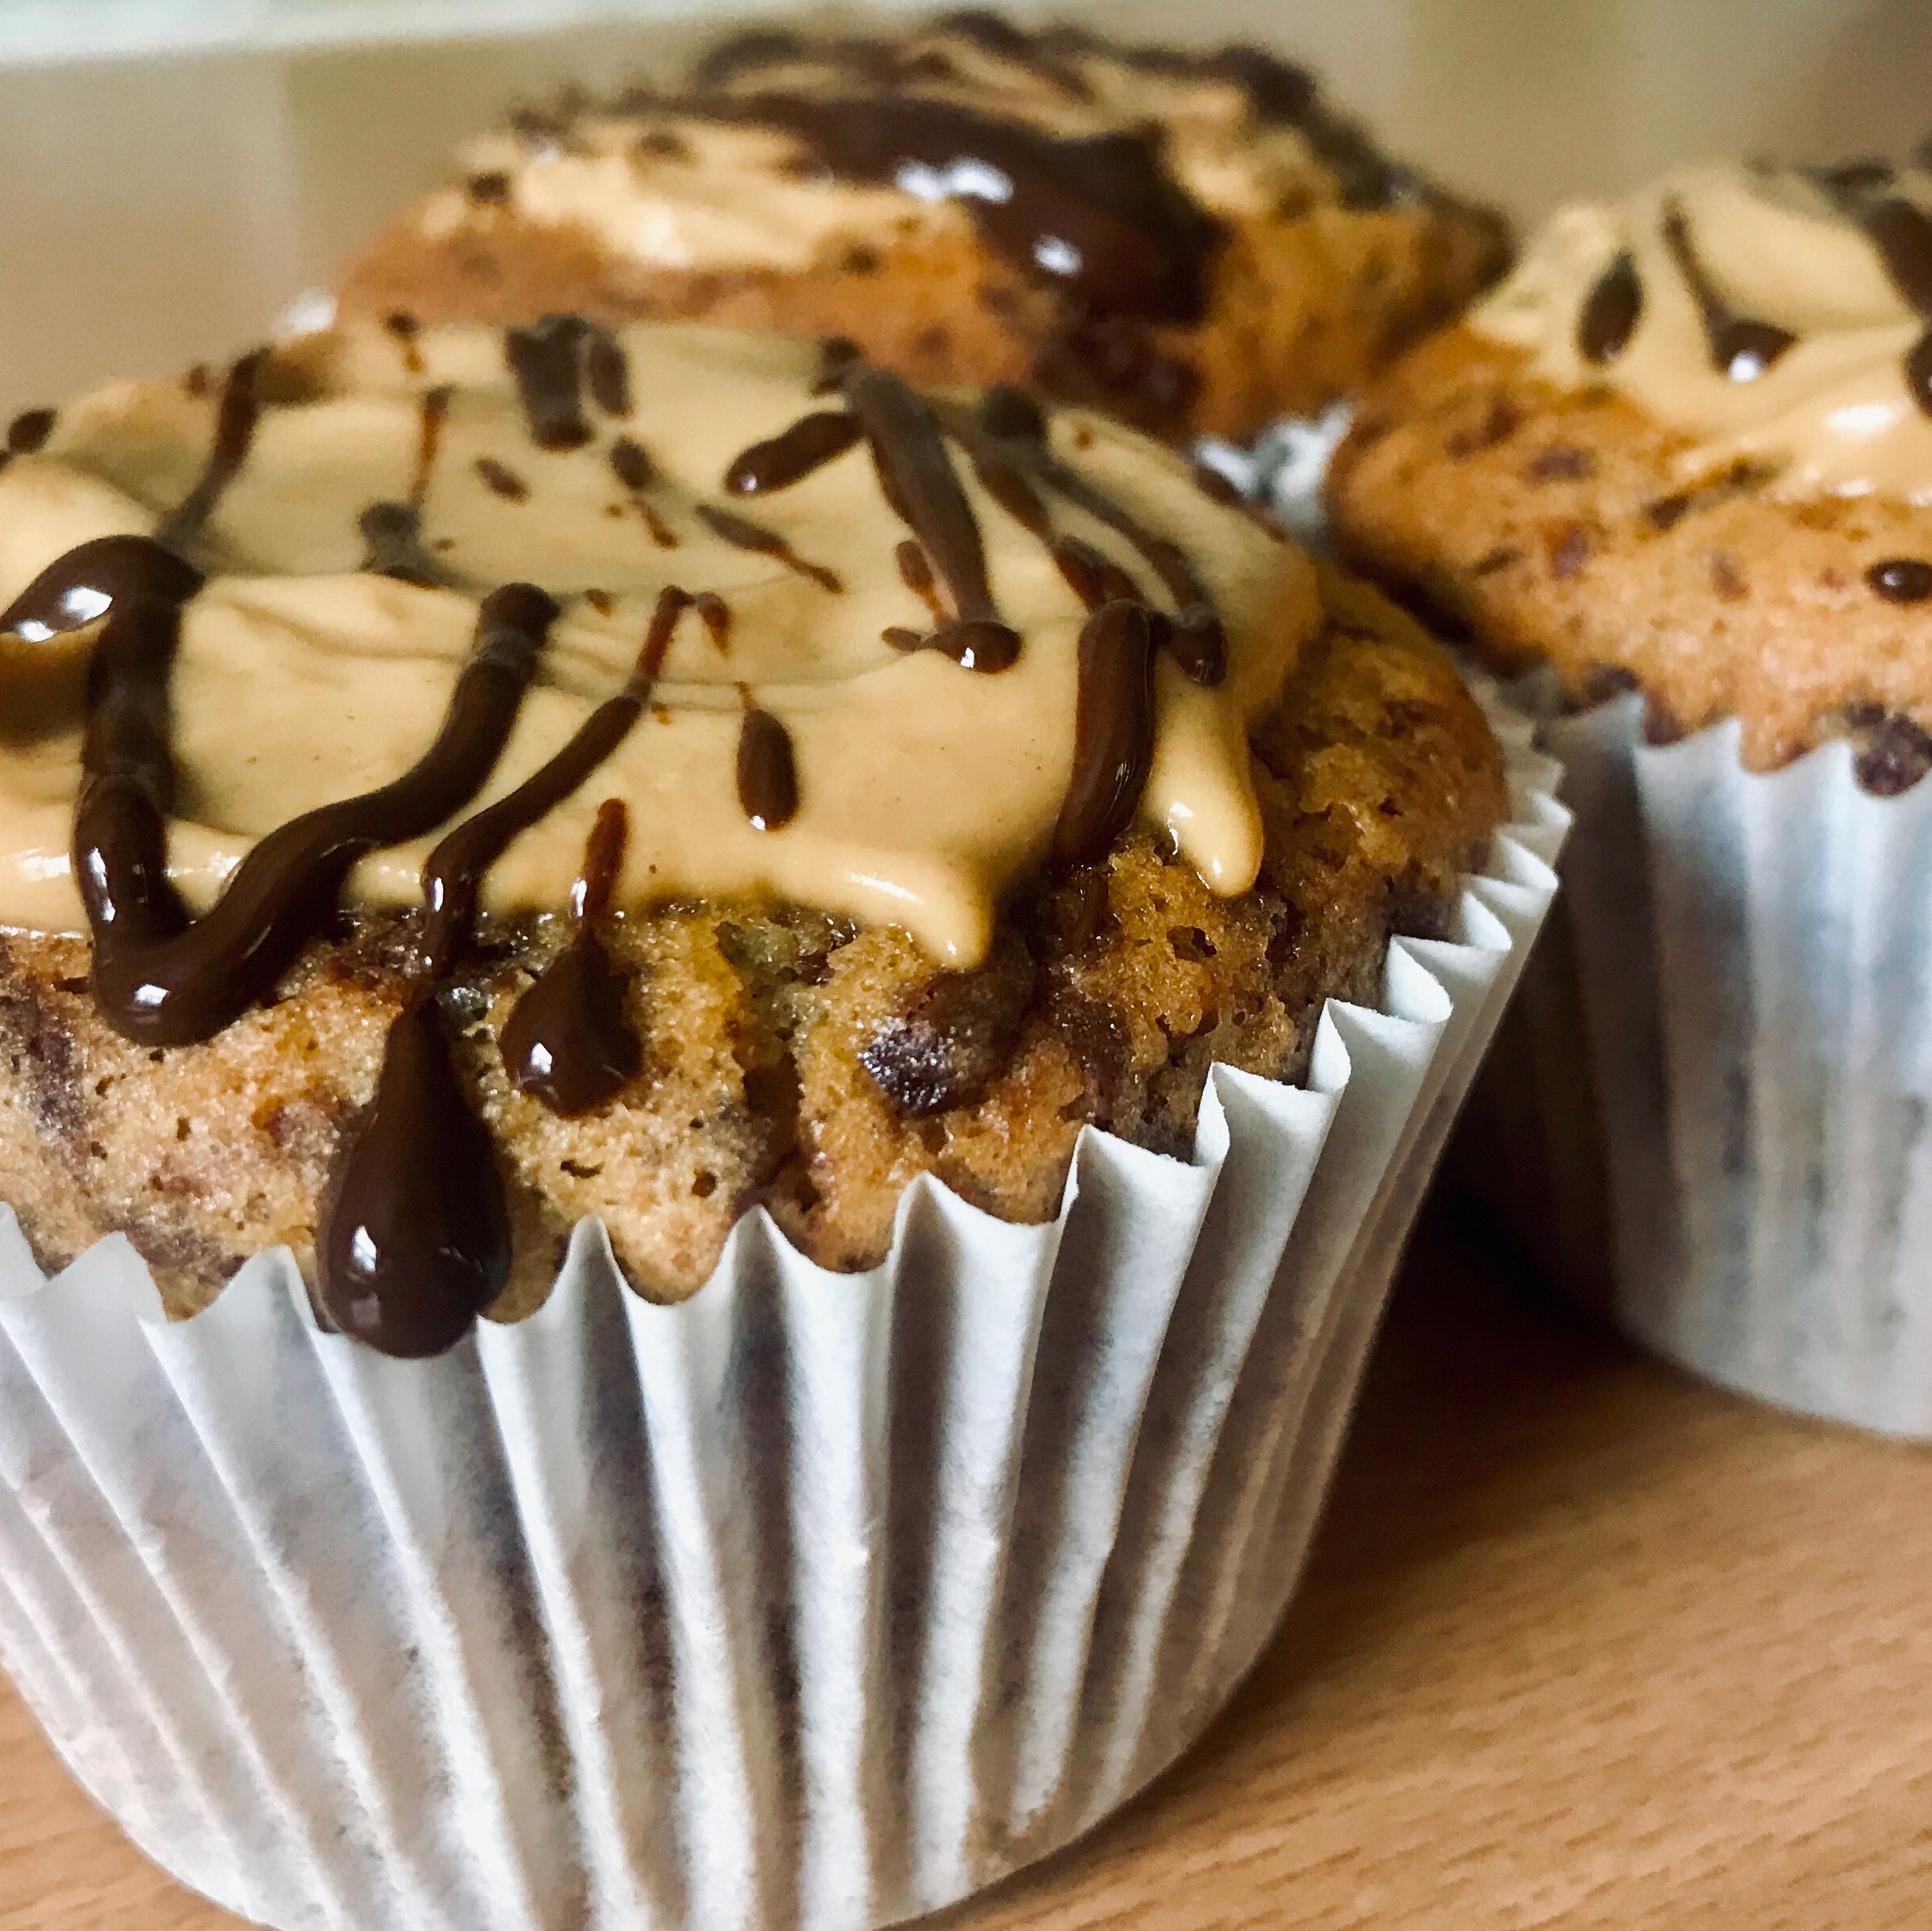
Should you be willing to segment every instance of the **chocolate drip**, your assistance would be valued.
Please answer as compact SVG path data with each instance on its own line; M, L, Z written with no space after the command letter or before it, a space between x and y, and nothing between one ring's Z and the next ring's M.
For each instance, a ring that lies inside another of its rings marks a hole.
M1644 294L1632 253L1627 249L1618 254L1594 284L1580 313L1577 334L1578 352L1588 361L1600 365L1615 359L1624 352L1642 317Z
M858 418L845 412L824 411L806 415L778 436L748 448L734 460L726 472L723 485L730 493L742 495L765 493L790 487L851 448L864 433Z
M421 835L463 806L488 778L506 741L557 606L533 586L509 585L484 601L473 652L460 676L436 740L408 773L376 790L303 814L267 835L241 864L214 907L192 922L166 877L166 817L174 784L167 739L168 684L178 631L178 606L150 598L116 604L95 651L74 840L74 863L94 937L93 992L104 1018L124 1036L145 1045L185 1045L211 1037L268 992L331 912L348 871L367 852Z
M1056 287L1087 312L1196 323L1206 314L1211 267L1226 240L1226 228L1178 183L1164 165L1158 133L1136 130L1066 138L950 102L886 94L857 101L766 94L701 100L699 109L722 121L774 127L792 135L828 172L848 181L901 185L925 198L953 199L970 214L988 248L1030 277Z
M828 592L837 593L844 590L842 580L830 568L800 556L782 534L728 511L709 505L696 505L696 514L716 535L734 547L755 553L770 556Z
M1054 834L1052 853L1061 862L1077 862L1102 856L1134 816L1151 767L1155 736L1154 667L1156 640L1147 608L1138 601L1109 600L1088 618L1080 637L1075 749L1072 775Z
M456 826L430 853L422 871L427 919L424 943L433 973L447 972L473 929L482 880L512 841L572 796L624 741L646 705L680 619L693 601L682 589L670 586L661 593L633 674L620 691L594 709L562 748L511 792Z
M1697 253L1688 219L1681 205L1673 201L1666 207L1663 223L1663 237L1696 304L1714 367L1734 382L1754 381L1766 373L1797 339L1792 333L1775 324L1737 315L1716 287Z
M1160 628L1160 641L1190 680L1203 688L1215 688L1226 678L1227 653L1225 629L1204 586L1184 553L1174 544L1156 534L1043 448L1028 451L1023 445L1009 442L998 446L1030 468L1033 474L1069 502L1115 532L1133 547L1157 575L1177 606L1177 615Z
M632 409L628 358L621 343L610 331L594 324L585 324L585 374L591 396L604 413L616 418L628 418Z
M942 625L931 643L968 667L993 672L1006 668L1017 658L1021 639L1000 618L991 594L981 531L950 459L940 422L929 405L894 375L868 366L855 365L844 379L845 394L867 437L884 493L891 507L919 538L951 593L958 616Z
M769 832L778 830L791 820L798 808L799 793L790 736L779 718L757 706L748 686L740 686L744 707L736 755L736 787L741 806L754 829Z
M728 655L730 645L731 615L725 600L712 591L699 592L694 600L695 608L719 655Z
M1018 466L992 449L983 448L972 452L975 472L982 487L1005 510L1032 534L1044 541L1051 538L1053 519L1044 501Z
M573 893L574 932L564 949L519 1000L501 1034L500 1048L512 1084L563 1117L581 1116L608 1101L638 1075L643 1062L641 1044L626 1013L626 983L597 932L624 856L628 826L623 801L613 798L601 806L587 843L583 873Z
M619 482L628 493L658 547L668 550L678 547L678 539L644 493L662 479L644 448L628 436L620 436L612 443L609 459Z
M1069 537L1056 541L1052 549L1053 559L1070 587L1092 613L1112 601L1127 601L1145 605L1145 600L1127 573L1096 549L1078 538Z
M528 499L530 490L523 478L507 466L495 458L486 455L476 458L475 466L480 479L493 493L507 502L520 502Z
M262 347L242 356L231 366L218 400L214 436L202 473L188 496L157 531L157 541L178 549L198 537L220 498L247 460L259 418L258 378L272 352Z
M42 407L25 410L13 418L6 432L4 456L0 456L0 462L14 455L36 454L42 449L50 438L58 420L56 409Z
M82 628L97 620L118 604L147 598L178 604L194 595L202 586L202 574L175 553L152 539L131 535L94 538L66 553L43 570L0 615L0 631L14 632L31 642Z
M434 562L422 545L420 511L412 504L384 500L370 505L358 518L358 528L366 544L362 570L424 587L434 587L441 580Z
M811 385L812 394L824 397L839 392L848 370L864 358L859 346L849 337L837 335L820 342L819 366Z
M450 385L437 385L424 391L419 401L418 444L409 499L410 505L419 511L426 498L454 392Z
M592 440L592 432L584 412L584 390L587 380L591 397L606 413L621 416L630 413L628 367L621 346L609 332L574 314L553 314L526 327L507 331L505 349L533 439L541 448L561 451L581 447Z
M1862 221L1901 298L1922 316L1932 319L1932 219L1916 205L1900 197L1887 197L1864 211Z
M418 987L388 1033L375 1098L359 1126L344 1142L321 1214L316 1246L317 1287L322 1306L342 1330L387 1356L418 1359L440 1354L458 1342L508 1282L512 1255L511 1221L489 1132L473 1112L452 1061L429 987Z
M1888 197L1867 210L1862 218L1900 296L1932 324L1932 219L1914 204L1900 197ZM1904 366L1906 385L1921 410L1932 415L1932 326L1928 326L1908 353Z
M413 314L399 310L386 316L382 326L398 343L405 372L412 375L421 373L424 367L419 343L420 323Z
M936 581L929 559L919 542L910 538L901 542L896 548L896 559L903 583L926 604L936 625L944 625L947 614L938 595Z
M981 400L979 413L980 425L987 435L1003 440L1044 445L1047 433L1047 418L1037 402L1022 389L1004 383L989 388Z

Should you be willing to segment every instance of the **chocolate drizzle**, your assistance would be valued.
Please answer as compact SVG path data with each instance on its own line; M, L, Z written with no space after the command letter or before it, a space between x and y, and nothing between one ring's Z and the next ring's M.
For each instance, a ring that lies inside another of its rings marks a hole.
M358 522L366 547L363 569L423 586L434 586L442 576L421 543L421 514L439 450L452 394L450 387L442 385L424 391L420 398L418 445L407 502L383 501L370 505Z
M1906 386L1921 411L1932 415L1932 219L1916 205L1900 197L1887 197L1864 211L1863 223L1901 297L1929 324L1908 353L1904 366Z
M593 433L584 414L584 387L605 414L625 417L631 412L628 366L621 346L609 331L575 314L554 314L506 333L506 352L533 440L546 451L566 451L581 447L592 440Z
M741 550L772 557L830 593L843 591L843 581L831 568L800 556L782 535L764 526L714 505L700 503L696 506L696 514L719 538Z
M789 733L779 718L758 706L748 686L739 686L744 707L736 754L736 788L740 804L749 823L758 831L776 832L790 821L798 809L799 793L793 748Z
M1166 167L1157 133L1139 130L1064 138L956 103L887 93L855 101L773 93L700 98L694 109L722 121L776 128L793 136L826 172L848 181L894 184L924 200L954 200L969 214L988 248L1031 280L1057 289L1083 312L1185 324L1198 323L1206 313L1212 268L1226 238L1226 228L1177 181Z
M844 391L868 442L883 492L892 511L914 531L951 594L957 615L941 625L928 643L968 668L998 672L1016 661L1020 646L1018 634L1002 620L992 595L980 529L950 460L940 420L928 403L890 373L855 362L844 376Z
M198 538L220 498L242 467L251 447L260 412L256 383L272 352L265 347L242 355L230 367L218 403L214 436L202 473L189 494L157 532L156 540L166 547L178 549Z
M1072 774L1053 835L1052 854L1061 863L1076 863L1100 857L1133 817L1151 767L1156 723L1154 684L1155 634L1147 607L1139 601L1116 598L1106 602L1088 619L1078 646L1078 689Z
M1696 304L1714 366L1734 382L1754 381L1766 372L1797 340L1794 334L1776 324L1738 315L1717 288L1698 253L1687 217L1680 203L1672 199L1664 209L1663 238Z
M1586 361L1600 365L1622 355L1642 318L1644 294L1633 255L1627 250L1621 251L1594 285L1580 315L1577 335L1578 351Z
M340 1326L379 1351L408 1358L436 1354L456 1343L507 1282L512 1255L508 1216L493 1143L465 1093L436 1012L436 989L471 939L482 878L511 841L573 793L622 741L641 713L689 595L674 586L662 594L634 673L622 691L593 712L562 750L508 796L460 824L437 844L424 866L425 969L389 1032L374 1102L340 1148L317 1232L318 1288L324 1306ZM615 1053L604 1006L580 1011L576 1000L616 999L616 1024L622 1026L622 992L580 964L561 976L523 1029L532 1069L536 1044L593 1040L604 1057ZM589 883L598 894L596 913L586 913L590 891L579 902L579 934L602 909L622 853L620 838L614 857L592 837L592 853L603 852L607 867ZM572 1096L599 1078L594 1068L579 1063L566 1068L556 1090ZM508 1027L502 1041L506 1057L515 1051Z
M626 1013L626 980L614 963L598 932L622 862L628 835L628 813L622 799L612 798L600 807L586 845L583 872L573 892L573 934L562 950L519 1000L504 1028L500 1045L512 1083L562 1117L579 1117L602 1105L637 1077L643 1062L642 1045Z
M178 633L178 604L152 596L116 602L95 649L74 835L74 865L94 939L92 991L104 1018L123 1036L145 1045L184 1045L210 1038L266 994L331 913L349 871L367 852L421 835L459 810L486 781L506 741L557 606L540 589L519 583L494 592L481 607L472 655L461 672L436 740L410 772L379 790L307 813L273 831L249 853L209 913L191 920L166 875L166 820L175 784L167 736L169 680Z
M806 415L778 436L748 448L733 461L723 480L725 489L734 494L752 495L784 489L801 481L853 447L862 438L862 427L856 417L845 412L824 411Z
M661 480L657 469L643 446L629 436L620 436L612 442L609 458L616 479L626 490L658 547L667 550L678 547L678 538L645 493Z
M203 580L200 574L174 553L149 538L130 535L94 538L66 553L43 570L0 614L0 630L16 633L30 642L86 627L118 604L142 598L179 604L196 594Z

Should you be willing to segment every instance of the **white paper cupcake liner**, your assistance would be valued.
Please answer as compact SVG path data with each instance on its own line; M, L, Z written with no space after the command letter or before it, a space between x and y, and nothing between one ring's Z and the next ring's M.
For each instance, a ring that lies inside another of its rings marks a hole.
M1663 748L1643 741L1641 700L1634 694L1546 726L1576 820L1564 856L1565 909L1534 961L1489 1086L1475 1155L1534 1244L1637 1339L1708 1378L1776 1404L1892 1434L1932 1438L1932 783L1884 799L1858 786L1849 745L1832 744L1768 775L1744 769L1734 722ZM1592 1225L1607 1228L1613 1264L1602 1279L1574 1279Z
M740 1223L710 1282L682 1306L650 1306L621 1288L600 1228L586 1223L542 1311L428 1363L393 1362L318 1329L286 1253L258 1256L196 1319L168 1325L134 1250L115 1238L44 1282L9 1214L0 1218L0 1656L76 1775L158 1863L243 1916L293 1931L861 1931L946 1904L1049 1852L1126 1798L1197 1736L1268 1638L1293 1588L1399 1247L1455 1110L1551 898L1565 814L1522 720L1507 721L1516 817L1462 897L1454 940L1393 943L1382 1010L1330 1004L1302 1089L1214 1069L1190 1164L1088 1132L1056 1222L1005 1225L922 1180L903 1199L890 1258L870 1274L834 1276L800 1258L761 1212Z

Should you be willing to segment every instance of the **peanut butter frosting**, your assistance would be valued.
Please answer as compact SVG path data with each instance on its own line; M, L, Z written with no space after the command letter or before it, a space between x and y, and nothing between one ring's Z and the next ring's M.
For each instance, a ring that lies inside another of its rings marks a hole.
M1574 205L1559 211L1528 249L1515 271L1470 317L1478 332L1526 352L1539 376L1567 388L1606 385L1628 394L1656 418L1690 433L1677 466L1686 482L1742 464L1775 472L1770 487L1786 496L1882 494L1918 504L1932 500L1932 174L1862 163L1815 173L1718 164L1681 169L1623 202Z
M809 346L684 325L604 331L561 317L529 330L352 325L243 359L225 379L116 385L19 424L0 481L0 674L10 686L0 750L0 922L50 931L80 928L74 819L86 735L114 712L103 664L124 662L130 690L159 678L158 744L167 876L193 914L215 908L249 855L293 821L405 781L499 631L532 638L494 754L438 808L368 829L341 868L345 896L374 906L414 903L430 850L451 818L496 805L545 772L601 708L627 698L640 715L479 871L484 910L561 910L602 800L622 800L628 829L604 890L616 908L691 896L765 895L908 928L940 962L963 967L985 954L1000 895L1022 874L1142 820L1162 828L1218 892L1251 884L1262 847L1244 727L1272 700L1318 610L1310 564L1278 535L1205 490L1184 460L1097 416L1038 412L1014 393L925 400L884 373ZM147 669L102 639L158 592L182 607Z

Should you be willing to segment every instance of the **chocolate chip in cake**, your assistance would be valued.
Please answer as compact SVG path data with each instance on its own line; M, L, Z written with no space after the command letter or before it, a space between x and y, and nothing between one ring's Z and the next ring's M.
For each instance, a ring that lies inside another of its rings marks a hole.
M1712 552L1707 561L1713 592L1724 601L1743 601L1748 594L1748 587L1736 559L1726 551Z
M1653 696L1647 703L1643 722L1643 734L1646 742L1652 746L1664 747L1678 743L1688 734L1685 726L1661 701Z
M1556 445L1539 454L1528 466L1526 474L1532 481L1581 481L1592 478L1597 472L1595 458L1589 450L1573 445Z
M1901 604L1920 602L1932 597L1932 562L1922 559L1900 557L1884 559L1872 565L1865 572L1865 582L1874 593L1886 601Z
M471 202L480 205L498 206L506 204L511 197L512 184L508 173L500 170L492 170L471 175L466 182L466 193Z
M970 1101L1006 1069L1023 1015L1032 999L1036 975L1032 956L1018 940L1009 934L1000 940L988 964L974 972L936 974L902 1014L887 1021L859 1054L860 1062L900 1114L910 1119L926 1117Z
M1490 397L1484 415L1478 422L1450 436L1444 443L1445 452L1453 458L1466 458L1497 445L1508 439L1521 424L1521 413L1508 395L1498 391Z
M1551 533L1549 540L1549 566L1552 578L1558 581L1572 580L1581 574L1590 556L1592 546L1588 532L1581 524L1570 523Z
M1896 796L1914 787L1932 769L1932 736L1909 717L1888 712L1868 729L1864 743L1855 757L1854 769L1858 783L1867 792L1881 797Z

